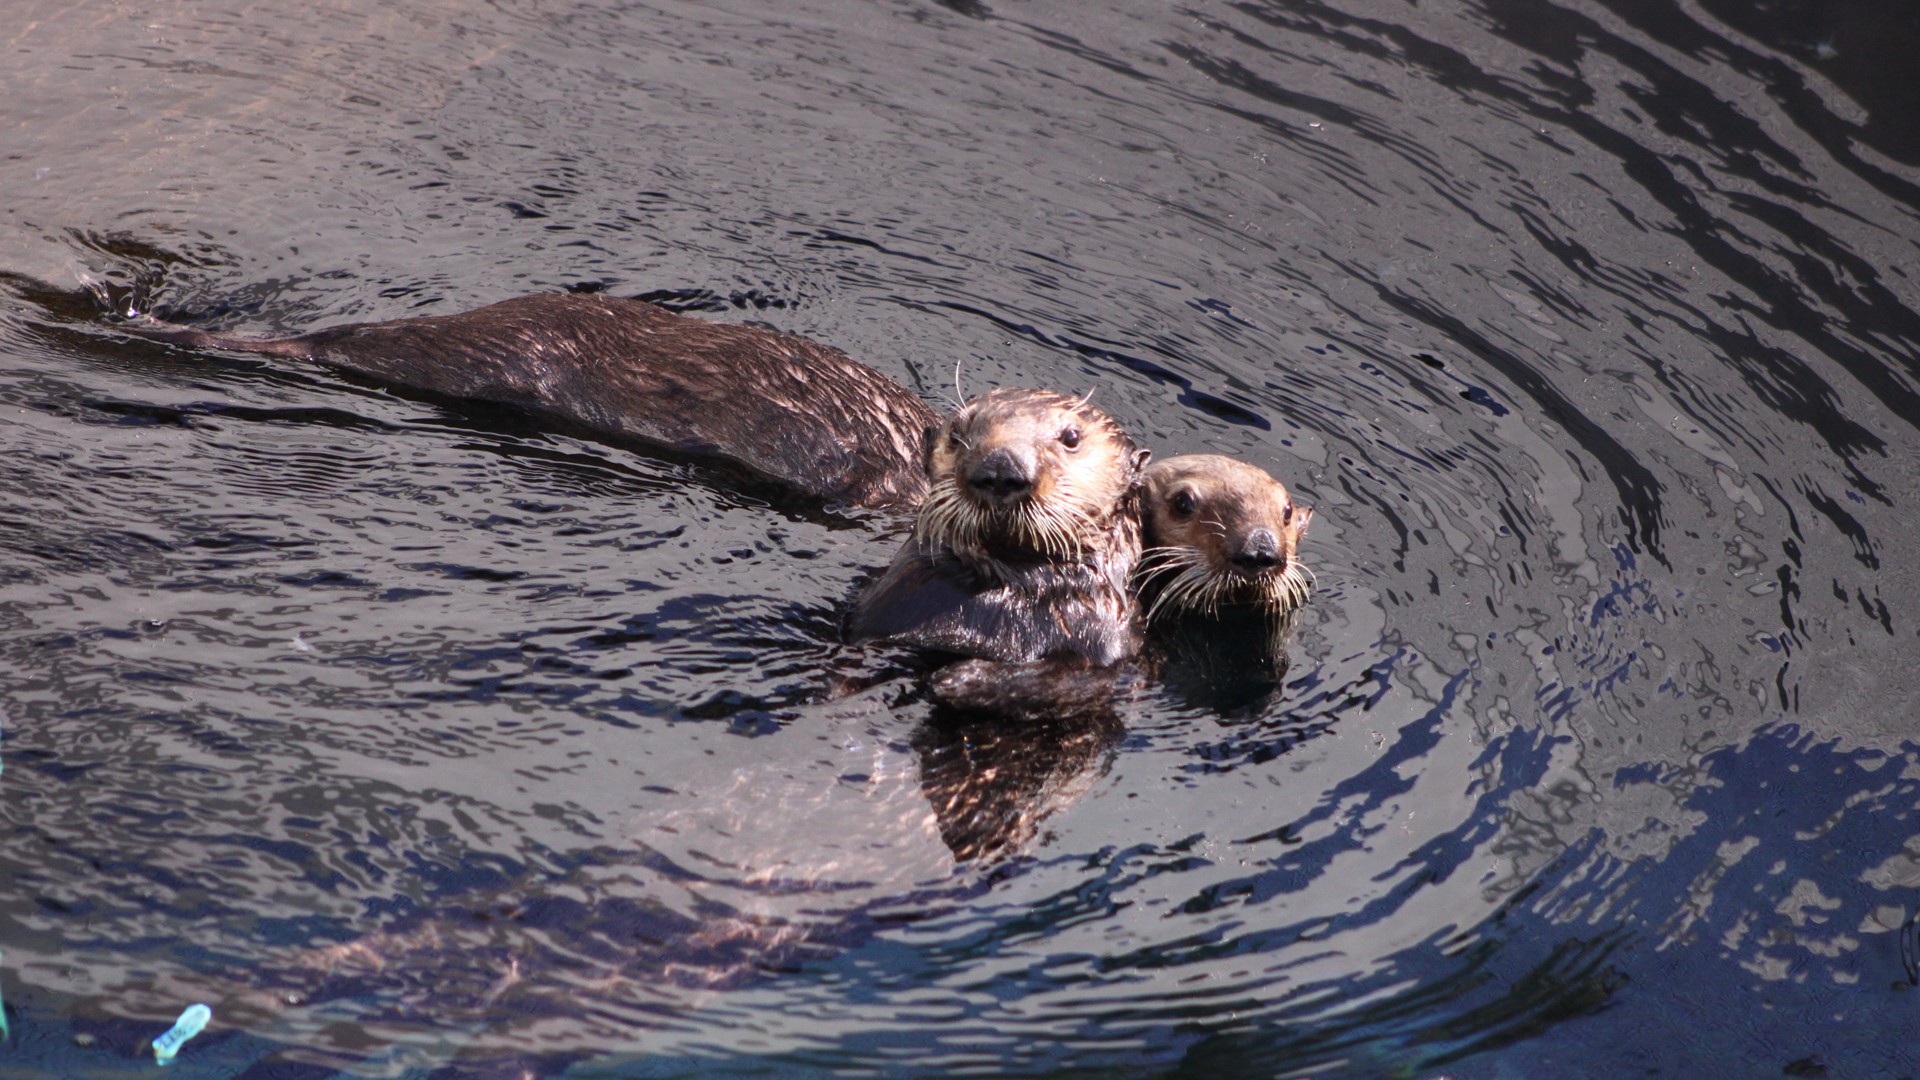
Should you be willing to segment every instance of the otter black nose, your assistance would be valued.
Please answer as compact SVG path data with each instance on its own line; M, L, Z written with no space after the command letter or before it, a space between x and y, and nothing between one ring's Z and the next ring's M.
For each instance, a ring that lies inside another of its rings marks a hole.
M1033 470L1031 462L1023 460L1005 448L999 448L986 454L967 476L968 486L984 500L998 504L1010 503L1026 496L1033 484Z
M1252 531L1244 540L1237 551L1233 552L1229 559L1235 567L1246 573L1260 573L1280 565L1281 559L1276 538L1270 530L1262 528Z

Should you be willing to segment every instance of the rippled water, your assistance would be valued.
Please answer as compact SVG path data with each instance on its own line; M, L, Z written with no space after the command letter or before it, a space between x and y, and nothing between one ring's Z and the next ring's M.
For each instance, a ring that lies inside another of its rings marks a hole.
M1911 121L1920 19L1898 4L1615 3L1046 5L1009 2L593 5L553 2L137 5L23 0L1 33L0 286L0 979L8 1076L123 1076L186 1003L208 1000L217 1016L174 1067L179 1076L828 1074L1889 1075L1916 1070L1911 992L1920 979L1920 736L1911 511L1920 493L1920 140ZM257 333L435 312L566 286L654 297L834 343L940 401L1005 383L1084 389L1158 452L1225 451L1271 469L1318 511L1304 552L1320 582L1275 700L1231 707L1195 687L1150 688L1113 723L960 726L931 714L910 670L837 642L843 601L898 540L890 520L795 504L713 472L297 366L191 354L126 340L107 313L129 305Z

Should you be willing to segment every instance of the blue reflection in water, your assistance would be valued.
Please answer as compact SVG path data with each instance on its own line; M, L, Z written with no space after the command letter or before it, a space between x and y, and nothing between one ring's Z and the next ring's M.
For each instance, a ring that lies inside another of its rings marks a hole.
M189 1001L216 997L216 1019L172 1068L224 1075L760 1072L1445 1075L1903 1075L1920 1069L1906 1031L1918 959L1914 636L1901 603L1920 555L1906 511L1920 481L1920 313L1908 271L1920 180L1898 67L1920 26L1872 6L1483 3L1468 7L1248 2L1201 10L810 1L771 16L712 7L326 5L149 16L44 5L19 33L0 263L0 682L5 779L0 945L15 1059L63 1075L112 1075ZM889 523L795 506L726 475L312 369L157 349L118 338L102 310L128 306L256 333L437 312L559 287L637 295L829 340L941 401L1003 383L1085 389L1159 453L1226 452L1270 468L1318 512L1305 555L1321 581L1279 695L1194 678L1144 690L1105 724L1035 732L947 724L918 695L913 664L838 646L844 597L895 543Z

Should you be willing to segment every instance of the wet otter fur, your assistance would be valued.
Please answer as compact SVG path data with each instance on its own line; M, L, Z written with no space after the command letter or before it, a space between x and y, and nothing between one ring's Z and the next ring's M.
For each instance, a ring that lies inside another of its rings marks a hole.
M1283 484L1260 468L1222 455L1181 455L1153 464L1145 474L1146 493L1142 504L1143 528L1149 546L1138 569L1143 595L1150 597L1149 622L1160 613L1216 613L1235 606L1257 609L1276 616L1297 610L1311 591L1311 577L1298 557L1298 546L1312 517L1312 508L1294 505Z
M1295 504L1282 483L1258 467L1221 455L1182 455L1156 463L1146 471L1141 513L1146 545L1135 579L1162 677L1174 682L1277 682L1285 673L1287 643L1311 589L1312 575L1299 556L1299 547L1314 511Z
M882 576L859 594L848 624L852 640L888 639L965 657L1005 662L1047 661L1102 668L1125 659L1139 648L1139 625L1129 582L1141 553L1139 502L1142 471L1150 457L1109 416L1086 401L1049 391L1002 388L970 401L928 436L924 460L929 489L907 542Z
M1266 701L1285 674L1288 641L1311 588L1311 574L1299 557L1299 546L1313 511L1294 504L1283 485L1262 469L1219 455L1186 455L1151 464L1143 473L1139 511L1145 548L1131 584L1144 610L1145 638L1138 658L1111 668L1075 667L1046 662L1014 664L964 661L937 671L930 684L934 700L946 708L972 714L1038 719L1065 713L1100 714L1150 680L1161 682L1210 707L1232 711Z
M940 415L904 386L829 346L759 327L708 321L674 313L647 302L600 295L548 294L516 298L457 314L344 325L290 338L260 339L144 321L121 327L141 337L195 347L312 360L390 384L454 398L508 405L618 440L637 441L695 457L731 461L825 500L861 507L911 510L928 490L920 455L926 430L941 423Z

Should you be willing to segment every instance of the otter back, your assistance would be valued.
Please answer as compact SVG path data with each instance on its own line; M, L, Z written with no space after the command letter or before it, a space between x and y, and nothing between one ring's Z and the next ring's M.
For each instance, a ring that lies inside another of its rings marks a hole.
M513 406L618 439L640 441L691 455L729 460L821 498L869 507L912 507L928 487L919 457L925 431L942 418L903 386L837 350L799 337L746 325L717 323L673 313L646 302L604 296L555 294L521 297L460 314L347 325L287 339L260 340L183 328L127 326L140 336L200 347L310 359L392 384L451 397Z

